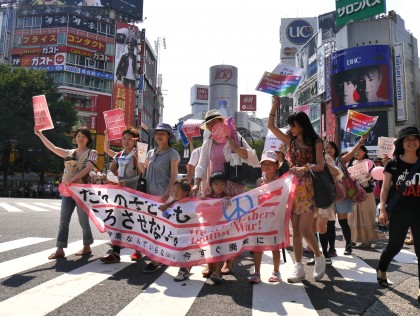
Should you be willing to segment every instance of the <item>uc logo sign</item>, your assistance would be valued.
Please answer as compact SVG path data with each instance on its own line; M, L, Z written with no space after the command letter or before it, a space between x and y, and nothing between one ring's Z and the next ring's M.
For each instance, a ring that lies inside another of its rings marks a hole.
M287 26L286 31L286 35L290 42L296 45L302 45L306 43L311 37L313 32L312 26L307 21L300 19L298 19L293 21Z

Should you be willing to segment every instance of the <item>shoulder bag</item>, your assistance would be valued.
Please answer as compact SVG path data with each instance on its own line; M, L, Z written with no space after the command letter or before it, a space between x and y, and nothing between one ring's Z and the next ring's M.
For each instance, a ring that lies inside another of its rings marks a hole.
M329 207L334 203L336 195L336 190L333 177L328 167L324 154L323 153L324 158L324 162L325 162L323 171L317 172L313 172L311 168L309 168L310 174L312 179L314 192L315 205L319 208L325 209ZM316 155L315 144L313 147L313 160L316 161Z
M366 200L367 196L366 192L362 187L359 180L352 177L351 176L346 167L342 165L341 161L339 159L339 162L341 165L344 174L343 179L343 183L346 188L347 192L347 197L352 199L353 203L357 203L362 202Z
M393 209L401 197L406 186L406 185L404 180L397 191L396 189L392 197L386 207L387 212L390 213ZM417 161L413 167L411 168L409 173L405 179L409 180L413 178L415 172L419 169L420 165L420 159L417 159Z
M146 178L142 175L144 174L140 173L137 184L137 191L144 192L142 193L147 193L146 186Z

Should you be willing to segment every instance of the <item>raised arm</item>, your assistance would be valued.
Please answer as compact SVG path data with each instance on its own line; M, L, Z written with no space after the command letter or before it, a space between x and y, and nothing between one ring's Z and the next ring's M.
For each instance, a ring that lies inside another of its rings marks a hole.
M353 146L352 150L346 154L341 157L341 161L343 165L345 165L353 158L355 154L360 148L363 144L363 143L367 138L369 134L370 133L365 133L367 134L364 134L355 146Z
M109 148L108 133L108 132L106 129L104 132L105 136L104 143L104 152L108 155L113 158L113 157L118 153L114 151Z
M291 138L291 136L284 133L277 127L275 125L274 118L275 120L276 111L280 106L280 98L277 96L273 96L272 99L272 107L269 114L268 123L268 127L275 136L281 141L286 144L290 144Z
M46 147L51 151L57 155L63 158L64 158L67 156L67 152L65 149L58 147L53 144L43 135L41 131L38 131L34 130L35 135L37 135L41 140Z

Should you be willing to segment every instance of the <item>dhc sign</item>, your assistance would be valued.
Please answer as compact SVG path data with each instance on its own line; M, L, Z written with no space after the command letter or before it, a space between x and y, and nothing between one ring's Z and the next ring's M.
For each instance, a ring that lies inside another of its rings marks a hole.
M304 44L312 37L313 31L312 27L310 23L306 21L301 19L298 19L293 21L287 26L286 31L286 35L290 42L296 45L302 45Z

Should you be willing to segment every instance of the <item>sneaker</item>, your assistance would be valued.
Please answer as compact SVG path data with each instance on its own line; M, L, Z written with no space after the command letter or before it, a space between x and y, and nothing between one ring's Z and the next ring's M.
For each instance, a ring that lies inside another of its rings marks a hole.
M134 252L131 256L130 255L131 261L138 261L142 258L142 254L141 253L136 251L137 252Z
M309 259L306 263L306 265L313 266L311 265L315 265L315 260L316 259L313 258Z
M282 280L281 275L279 271L273 271L272 275L271 276L268 281L271 282L281 282Z
M106 263L119 263L121 260L119 255L115 253L111 253L101 258L100 259L101 262Z
M332 257L336 257L337 255L337 253L335 249L329 249L328 252L328 254L330 258Z
M189 277L189 269L187 268L180 268L176 277L174 277L174 281L176 282L180 282L188 279Z
M294 269L292 274L287 280L287 282L292 283L296 283L301 282L304 278L305 280L305 272L303 268L303 264L299 262L294 264Z
M149 262L151 263L148 263L145 267L143 271L144 273L148 274L156 272L159 267L157 266L159 265Z
M351 255L352 253L352 245L350 244L348 245L346 245L344 253L344 255Z
M326 257L325 259L326 265L326 267L332 267L332 261L330 257Z
M326 261L325 257L326 256L322 255L318 257L315 257L315 267L313 273L313 278L317 281L321 280L325 273Z
M216 284L218 284L222 282L223 281L223 277L214 272L214 273L211 274L210 279Z
M372 248L372 244L370 242L368 243L364 243L360 244L360 245L359 247L364 249L368 249Z
M249 278L249 282L252 284L257 284L261 282L261 280L260 273L255 273Z

